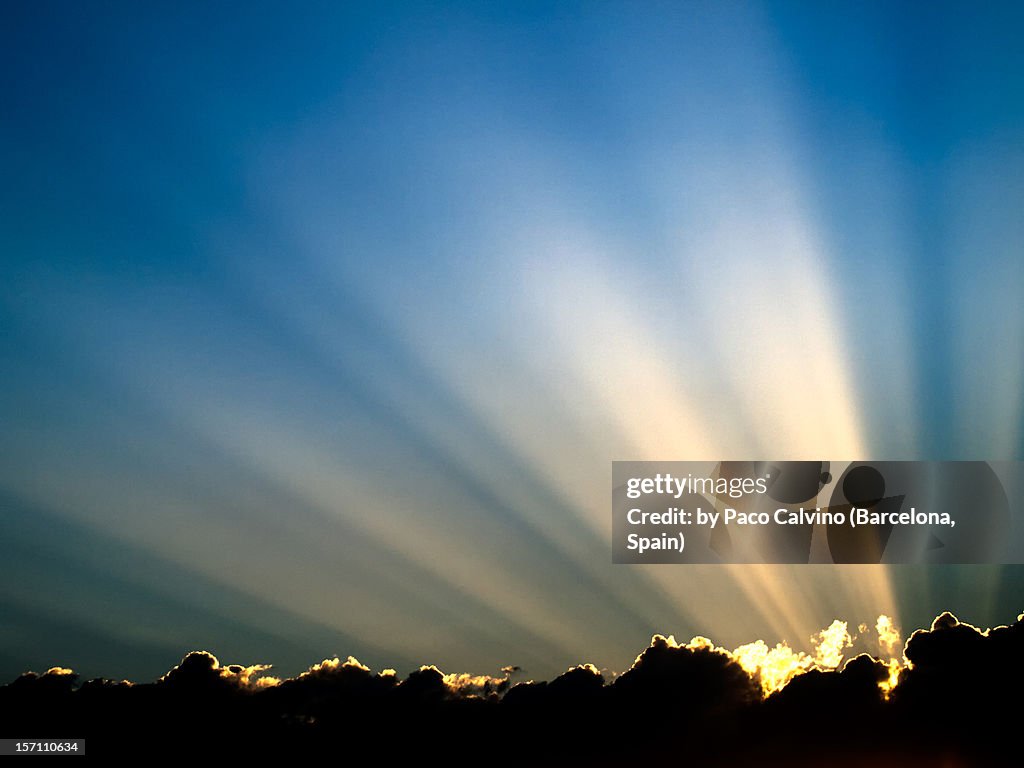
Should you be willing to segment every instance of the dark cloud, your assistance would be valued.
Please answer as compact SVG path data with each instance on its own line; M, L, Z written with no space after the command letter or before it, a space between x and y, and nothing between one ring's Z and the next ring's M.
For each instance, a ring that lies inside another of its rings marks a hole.
M636 660L631 668L614 681L613 689L619 698L639 704L646 702L665 710L686 709L690 716L745 707L761 697L759 689L750 676L727 654L715 648L680 646L661 636L655 636L651 644Z
M156 684L180 690L204 692L209 689L216 689L229 686L230 682L221 676L219 661L210 653L203 651L196 651L185 656L180 664L174 667L166 674L158 680Z
M774 765L857 764L869 761L915 765L1013 762L1017 753L1014 700L1024 678L1019 660L1024 649L1024 623L982 631L947 613L906 641L904 666L862 654L833 669L812 667L769 696L731 652L699 641L684 645L658 635L623 674L610 677L590 664L578 665L552 680L511 683L519 667L504 667L499 676L446 673L426 665L401 677L392 670L374 672L354 658L325 660L284 681L271 676L268 665L223 664L207 651L192 652L153 684L93 679L80 685L74 671L55 667L42 674L26 673L0 689L0 709L7 734L18 737L41 733L87 739L90 755L115 755L159 744L164 754L206 754L357 757L375 761L425 761L428 756L452 764L611 765L668 758L707 765Z

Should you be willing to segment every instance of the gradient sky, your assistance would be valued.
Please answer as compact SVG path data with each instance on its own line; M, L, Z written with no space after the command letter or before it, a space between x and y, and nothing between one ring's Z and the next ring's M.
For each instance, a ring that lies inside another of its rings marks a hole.
M608 485L612 459L1024 459L1024 8L1018 3L800 3L234 4L38 3L7 4L0 19L0 255L0 678L59 664L89 675L153 678L194 648L290 674L325 656L353 654L374 667L489 671L513 663L542 678L582 661L622 671L654 632L709 635L722 644L785 639L797 645L834 618L867 623L888 612L911 630L946 608L981 626L1012 620L1023 609L1021 568L612 566Z

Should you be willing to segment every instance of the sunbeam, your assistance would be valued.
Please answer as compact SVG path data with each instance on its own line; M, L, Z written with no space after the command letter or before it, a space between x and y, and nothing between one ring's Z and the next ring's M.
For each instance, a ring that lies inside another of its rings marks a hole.
M633 565L612 563L612 461L830 461L830 475L809 504L826 505L847 462L934 459L989 461L1014 461L1024 452L1024 261L1020 9L998 6L966 14L948 4L932 9L698 2L638 9L623 4L257 8L18 8L0 28L9 73L0 146L5 191L0 238L0 379L0 601L11 622L0 629L0 674L74 663L76 669L151 679L196 647L274 660L283 681L317 658L357 656L379 669L425 663L417 680L492 692L509 664L538 681L573 667L582 680L625 672L652 635L663 639L654 651L724 654L772 692L814 668L821 647L866 648L886 667L856 667L850 677L882 674L895 697L904 660L876 640L893 628L926 627L946 609L985 627L1021 611L1019 566L834 565L822 527L812 533L810 564ZM429 665L487 673L448 678ZM1006 472L1011 510L1023 491Z

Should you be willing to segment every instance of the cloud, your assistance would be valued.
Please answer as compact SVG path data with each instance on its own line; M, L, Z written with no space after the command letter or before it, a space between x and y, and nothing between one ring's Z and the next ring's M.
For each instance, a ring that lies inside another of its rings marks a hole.
M511 678L507 675L499 678L486 675L472 675L467 673L445 674L442 679L451 692L458 696L475 696L484 698L504 694L511 685Z
M70 693L78 679L78 675L72 669L56 666L50 668L44 673L40 675L30 671L25 673L12 682L8 687L14 690L44 694Z
M495 674L448 673L426 664L402 677L390 668L376 673L353 657L324 659L291 679L268 676L269 664L222 664L211 652L194 651L152 684L97 679L80 684L73 670L55 665L42 674L26 673L0 689L0 705L11 733L77 734L112 752L159 742L168 754L270 754L341 757L376 753L375 761L418 760L440 748L449 764L492 763L501 758L524 764L595 765L675 758L762 766L766 754L791 765L813 764L840 752L855 760L895 759L910 754L921 760L963 756L995 761L1014 752L1016 728L999 729L1024 678L1018 662L1024 647L1024 624L981 630L944 612L927 629L914 632L905 645L905 661L863 654L845 658L854 641L845 622L837 620L812 638L810 653L760 640L727 650L700 636L683 645L670 636L656 635L628 669L617 676L589 664L576 665L552 680L512 683L520 668L510 664ZM882 615L875 624L879 649L892 654L901 637L892 620Z
M653 705L673 709L684 703L689 708L699 707L713 710L740 707L750 704L760 698L756 685L749 675L736 661L731 654L705 644L679 646L672 637L654 635L650 645L635 661L631 668L616 679L611 687L617 696L632 701L649 702Z
M876 631L878 635L879 646L882 651L889 654L893 654L901 641L901 637L891 618L885 615L880 615L877 620L876 625Z
M214 655L205 651L195 651L186 655L181 662L158 680L156 684L184 690L200 690L237 688L241 689L267 687L277 678L263 678L263 673L271 669L271 665L262 664L246 665L233 664L223 667Z
M760 685L763 695L767 696L781 690L797 676L812 669L829 670L837 668L843 660L846 648L852 647L852 640L847 623L837 619L828 627L810 639L815 655L793 649L783 641L770 648L762 639L743 645L731 651L721 648L715 648L711 641L703 637L695 637L687 645L691 648L711 648L733 660Z

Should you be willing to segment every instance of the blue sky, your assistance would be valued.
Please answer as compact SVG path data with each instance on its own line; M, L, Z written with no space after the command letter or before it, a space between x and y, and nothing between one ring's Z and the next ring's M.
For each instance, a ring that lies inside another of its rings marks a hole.
M832 3L250 5L245 6L38 3L4 9L0 321L0 494L3 510L0 671L64 664L93 674L154 676L194 647L292 669L335 652L382 666L428 663L483 672L513 662L542 677L580 660L622 669L653 631L708 634L725 643L804 636L839 616L858 623L888 610L911 629L947 607L980 624L1008 621L1020 611L1018 569L635 568L610 564L607 480L612 459L757 458L1021 459L1024 450L1023 72L1020 5Z

